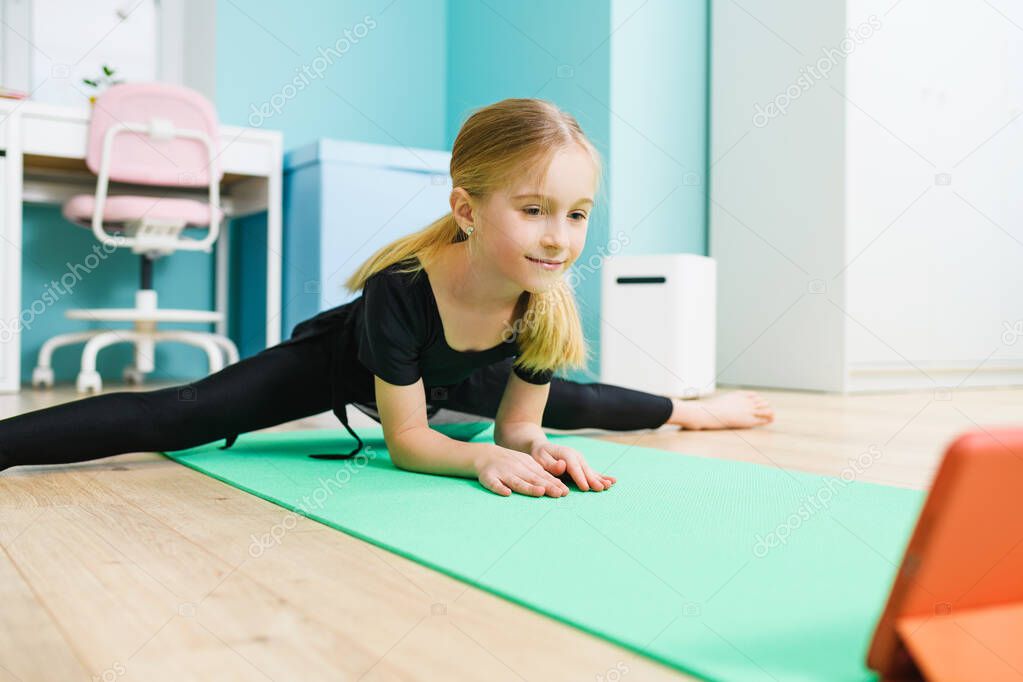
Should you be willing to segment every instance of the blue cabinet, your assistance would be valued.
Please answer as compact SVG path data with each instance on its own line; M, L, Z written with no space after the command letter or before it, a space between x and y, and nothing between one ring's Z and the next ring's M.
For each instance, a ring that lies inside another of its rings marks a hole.
M342 304L358 296L344 289L344 281L381 246L424 227L449 211L451 184L449 173L450 152L326 139L314 143L287 153L284 162L284 269L282 326L284 338L288 337L295 325L323 310Z

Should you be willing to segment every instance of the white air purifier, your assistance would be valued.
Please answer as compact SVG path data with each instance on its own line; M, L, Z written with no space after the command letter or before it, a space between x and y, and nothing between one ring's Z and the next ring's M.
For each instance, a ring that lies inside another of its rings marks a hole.
M662 255L625 255L606 258L602 268L601 381L656 394L695 399L716 391L716 263L712 258L691 254L666 254Z

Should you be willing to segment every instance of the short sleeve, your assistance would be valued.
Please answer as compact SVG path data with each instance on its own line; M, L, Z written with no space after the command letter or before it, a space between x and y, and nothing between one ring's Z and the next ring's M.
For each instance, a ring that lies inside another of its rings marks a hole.
M408 385L416 382L422 375L420 363L420 340L423 336L424 324L421 305L417 306L411 291L398 280L398 275L386 272L377 272L366 280L362 293L363 301L363 322L358 331L358 360L374 374L389 383L397 385Z
M552 379L553 375L553 370L545 370L532 372L513 364L513 370L518 377L529 383L541 385L549 383Z

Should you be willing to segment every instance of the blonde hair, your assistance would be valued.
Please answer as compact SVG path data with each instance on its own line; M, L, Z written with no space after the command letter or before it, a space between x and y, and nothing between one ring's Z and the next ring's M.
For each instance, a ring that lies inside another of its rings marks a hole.
M454 142L450 163L452 187L461 187L473 198L481 200L528 174L542 187L552 158L558 151L574 144L580 145L592 157L598 184L602 171L600 156L573 116L544 99L509 98L476 110L463 124ZM513 333L518 336L519 355L514 364L527 372L585 367L589 354L572 289L562 276L546 291L535 293L524 291L517 307ZM475 240L467 236L450 212L418 231L400 238L380 248L346 280L345 287L352 293L360 290L370 276L396 263L404 264L397 272L417 273L447 244L468 240L471 249ZM477 221L476 230L488 228Z

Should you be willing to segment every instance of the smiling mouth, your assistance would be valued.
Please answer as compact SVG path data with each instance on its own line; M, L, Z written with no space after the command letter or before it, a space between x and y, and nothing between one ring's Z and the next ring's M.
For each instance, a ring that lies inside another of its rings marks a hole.
M564 263L566 261L560 260L552 260L536 258L526 256L527 259L534 262L551 265L559 265Z

